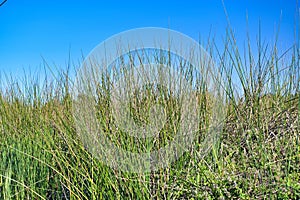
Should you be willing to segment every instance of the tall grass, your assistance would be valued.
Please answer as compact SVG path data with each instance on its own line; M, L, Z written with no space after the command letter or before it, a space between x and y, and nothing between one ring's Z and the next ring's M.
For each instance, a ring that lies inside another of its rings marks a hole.
M234 198L247 199L260 199L265 198L278 199L300 199L300 158L299 115L300 104L299 85L299 65L300 55L299 40L282 55L278 55L276 43L271 47L263 45L259 39L255 53L249 40L242 56L232 33L229 28L222 52L216 48L213 42L208 43L207 49L220 68L225 85L223 87L226 94L226 117L222 132L215 145L203 157L201 143L205 137L211 114L211 97L200 78L196 82L195 92L200 110L199 131L191 149L167 168L143 174L137 174L119 171L106 166L91 154L78 137L72 113L72 97L70 89L73 83L67 72L62 72L51 81L47 79L41 84L37 84L35 79L22 81L7 78L7 83L0 92L0 199L200 199L230 199ZM160 101L167 109L167 116L173 117L160 133L159 139L139 141L116 129L111 113L109 80L104 78L103 84L99 85L96 96L98 119L113 141L124 148L135 151L146 146L153 148L164 146L172 137L179 100L168 91L162 90L159 97L153 95L153 88L147 88L135 96L130 108L137 121L147 121L146 108L154 101ZM240 85L241 89L236 89L236 84Z

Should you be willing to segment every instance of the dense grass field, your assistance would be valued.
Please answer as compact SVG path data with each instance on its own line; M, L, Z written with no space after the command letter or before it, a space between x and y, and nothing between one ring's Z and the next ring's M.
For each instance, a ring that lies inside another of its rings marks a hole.
M200 109L199 131L191 149L167 168L143 174L138 174L120 171L109 168L92 155L85 147L76 133L72 107L74 103L71 91L73 84L67 71L55 73L54 78L46 78L42 83L36 84L37 76L27 80L10 78L1 81L0 106L0 199L167 199L300 199L300 122L299 118L300 102L299 66L300 55L299 40L295 38L295 45L283 53L278 53L277 43L265 45L259 39L256 46L250 46L250 40L244 49L238 49L233 35L229 29L223 49L217 49L213 42L209 42L206 48L216 62L222 72L226 102L226 116L221 134L204 157L201 145L210 122L211 98L204 85L199 85L195 91ZM100 86L96 98L99 121L111 136L111 140L123 148L134 150L138 142L113 128L113 118L110 112L110 103L109 88L105 84ZM144 105L152 101L154 97L151 92L145 94L143 100L137 98L133 107L139 120L147 119ZM167 140L172 139L172 131L175 120L170 120L163 129L159 139L144 142L160 146ZM166 97L163 101L169 114L176 113L179 102L170 93L163 93Z

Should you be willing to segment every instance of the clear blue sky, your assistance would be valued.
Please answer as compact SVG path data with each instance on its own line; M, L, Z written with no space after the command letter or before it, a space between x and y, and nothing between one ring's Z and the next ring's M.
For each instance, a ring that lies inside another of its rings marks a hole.
M203 40L207 39L210 29L217 39L217 43L221 46L221 38L225 36L225 28L227 24L221 0L167 1L160 0L146 1L99 1L94 0L78 1L67 0L63 1L53 0L49 1L33 0L8 0L0 9L0 73L19 74L29 69L34 70L42 64L42 56L50 64L55 63L59 68L64 68L68 60L68 55L71 51L71 59L76 62L80 60L81 54L86 55L98 44L114 34L130 29L149 26L170 28L181 32L197 40L200 34ZM282 13L279 45L285 48L291 46L294 41L294 25L297 7L295 0L224 0L234 30L241 45L246 38L246 12L249 17L249 28L251 39L255 42L258 31L258 23L260 18L263 38L271 44L274 40L275 34Z

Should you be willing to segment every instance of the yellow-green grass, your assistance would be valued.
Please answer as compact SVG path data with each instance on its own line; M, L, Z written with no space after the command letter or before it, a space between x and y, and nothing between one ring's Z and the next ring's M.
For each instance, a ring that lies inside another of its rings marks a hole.
M203 141L210 122L212 98L203 85L199 85L195 91L200 109L199 131L191 149L167 168L143 174L136 174L114 170L104 164L91 154L83 144L77 134L72 113L72 96L70 90L72 82L66 73L59 74L53 82L45 81L44 87L33 84L21 90L25 83L12 83L0 92L0 199L169 199L270 199L300 199L300 156L299 111L300 107L299 86L299 69L300 49L296 44L282 57L277 55L276 44L270 48L259 46L257 51L258 59L254 60L250 45L247 50L248 62L242 61L233 36L229 33L226 40L224 51L220 52L212 46L207 47L223 74L224 84L223 88L226 93L226 115L222 132L205 157L201 152ZM109 89L102 85L97 94L98 119L113 141L123 148L133 151L137 151L146 144L156 148L163 146L167 140L172 139L172 131L177 118L173 113L178 111L178 99L171 95L162 100L171 118L161 132L159 139L138 141L115 128L109 102ZM140 121L147 120L147 106L155 97L150 91L141 99L137 96L132 105L133 115ZM236 90L235 83L240 83L241 88ZM237 74L234 79L232 71Z

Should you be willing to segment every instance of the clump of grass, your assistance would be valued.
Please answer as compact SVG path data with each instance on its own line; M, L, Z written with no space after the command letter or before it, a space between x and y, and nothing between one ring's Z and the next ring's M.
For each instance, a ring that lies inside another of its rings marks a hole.
M259 58L255 59L249 40L245 56L241 55L237 47L234 36L229 28L223 53L212 45L208 47L212 56L220 68L224 82L223 88L226 93L226 117L221 135L217 139L215 145L203 156L201 143L204 139L211 115L211 104L213 100L200 78L196 82L195 93L199 108L199 130L193 147L181 157L164 169L142 174L137 174L115 170L105 165L90 153L78 136L72 113L72 96L70 90L73 82L69 78L68 73L63 72L52 82L46 79L43 86L39 84L11 81L0 93L0 199L168 199L210 199L221 198L260 199L265 198L296 199L300 198L300 156L299 119L300 98L299 93L299 44L297 43L283 55L278 55L276 43L270 49L258 42L257 54ZM169 119L157 139L138 140L117 129L112 113L110 91L110 80L104 76L102 83L97 88L95 99L99 123L109 135L111 140L123 148L138 152L146 146L154 149L165 145L168 140L172 140L172 134L176 124L180 100L170 91L149 86L135 95L129 107L137 123L146 123L149 118L147 111L153 101L159 102L165 106ZM236 84L242 85L237 93ZM163 59L168 61L168 53Z

